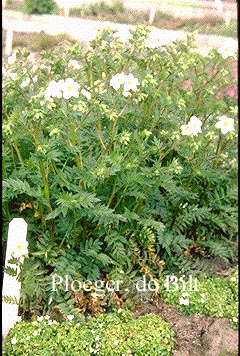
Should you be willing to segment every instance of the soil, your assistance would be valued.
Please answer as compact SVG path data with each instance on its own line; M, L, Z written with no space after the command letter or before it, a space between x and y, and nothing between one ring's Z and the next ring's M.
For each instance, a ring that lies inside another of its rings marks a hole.
M153 304L146 302L137 305L135 312L136 317L150 313L154 313L158 315L170 324L175 333L175 344L173 356L238 356L238 331L232 329L228 319L224 318L219 318L198 314L187 316L181 313L175 306L171 306L167 304L159 297Z
M166 304L162 298L154 297L151 302L148 300L144 302L137 304L135 308L135 315L136 317L150 313L155 313L170 324L175 333L175 344L174 351L172 356L238 356L238 330L234 330L231 326L229 320L226 318L219 318L201 314L185 315L174 306ZM225 262L221 259L216 257L205 261L209 276L217 276L224 279L234 268L236 262L232 264Z

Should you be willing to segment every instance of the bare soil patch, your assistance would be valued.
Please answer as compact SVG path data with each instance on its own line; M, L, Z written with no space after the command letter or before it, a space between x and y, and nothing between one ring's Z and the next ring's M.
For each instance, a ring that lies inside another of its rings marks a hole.
M152 304L148 302L138 304L135 309L135 316L139 316L151 313L157 314L170 324L175 333L175 347L173 356L238 356L238 331L232 329L228 319L224 318L217 318L200 314L195 314L188 316L181 313L175 306L171 306L165 303L161 298L156 298Z

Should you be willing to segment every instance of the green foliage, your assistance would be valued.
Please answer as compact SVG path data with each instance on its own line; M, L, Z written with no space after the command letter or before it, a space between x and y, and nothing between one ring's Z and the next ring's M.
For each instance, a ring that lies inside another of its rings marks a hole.
M106 29L91 42L91 47L84 54L79 44L70 45L66 43L54 50L43 52L37 62L29 52L16 53L16 62L7 64L3 80L3 215L4 230L12 217L23 216L28 224L29 258L23 266L22 310L46 312L55 306L66 306L64 315L74 308L72 293L60 290L58 294L51 291L51 280L53 275L69 275L70 280L81 279L102 280L138 278L142 271L150 277L159 277L164 266L166 272L187 271L196 258L191 249L192 244L204 254L218 255L227 259L233 259L232 244L236 243L237 231L236 219L237 215L237 126L224 134L215 126L221 116L237 117L237 103L235 97L216 98L220 88L226 88L231 74L233 57L225 59L214 49L205 57L194 50L193 39L189 38L187 44L181 41L152 48L147 43L151 28L139 27L130 36L129 42L123 41L111 30ZM182 128L192 116L197 116L202 122L201 132L190 135L182 135ZM114 86L115 75L123 72L130 75L130 89L125 91L125 85Z
M51 14L56 13L58 12L58 8L54 0L24 0L24 11L29 14Z
M125 354L141 356L149 355L170 356L173 349L174 341L174 334L170 327L167 323L157 316L152 314L135 319L130 312L124 311L119 311L118 313L104 314L96 318L92 318L81 322L67 321L59 323L45 317L33 322L18 322L8 335L4 341L3 352L3 356L24 354L25 356L31 355L34 349L34 355L38 356L47 354L70 356L79 355L86 356L97 351L98 355L106 356L121 355ZM148 326L147 333L145 329L146 325Z
M221 318L229 318L233 328L238 328L238 268L235 268L235 271L225 278L216 278L218 277L209 278L202 276L198 279L197 287L197 291L194 290L189 292L190 288L190 281L186 281L186 288L184 292L181 282L178 282L178 288L176 291L176 286L170 283L170 291L164 288L161 290L161 294L167 303L177 306L179 310L186 314L198 313L215 316ZM189 301L189 305L180 304L180 299L185 291L190 294L187 297Z

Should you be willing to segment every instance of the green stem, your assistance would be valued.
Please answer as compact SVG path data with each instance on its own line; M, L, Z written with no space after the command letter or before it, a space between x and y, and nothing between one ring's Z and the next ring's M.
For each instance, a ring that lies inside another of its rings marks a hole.
M22 167L23 169L24 167L24 162L22 157L20 151L16 142L13 142L13 146L17 154L19 160Z
M40 171L43 181L44 185L44 189L45 199L47 200L48 204L48 209L50 213L52 210L50 199L49 187L48 183L47 172L45 170L43 162L40 159L39 161L39 165Z
M216 150L216 159L213 165L214 170L216 167L217 169L217 167L219 163L219 155L221 151L221 145L223 137L221 133L220 133L218 142Z

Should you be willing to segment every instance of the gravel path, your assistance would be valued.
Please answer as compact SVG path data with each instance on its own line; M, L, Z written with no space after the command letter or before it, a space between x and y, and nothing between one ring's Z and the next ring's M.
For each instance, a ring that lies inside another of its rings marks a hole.
M1 26L5 29L11 29L16 32L39 32L43 31L48 34L54 35L62 33L66 33L76 40L87 42L94 38L98 30L107 26L121 31L125 29L134 28L132 25L119 24L106 21L97 21L70 17L66 17L55 15L26 15L17 11L7 10L3 10L2 23L4 24ZM204 51L208 49L218 48L226 38L221 36L201 34L195 35L197 47L200 51ZM183 31L166 30L162 29L157 29L160 37L170 42L179 39L186 40L188 33Z

